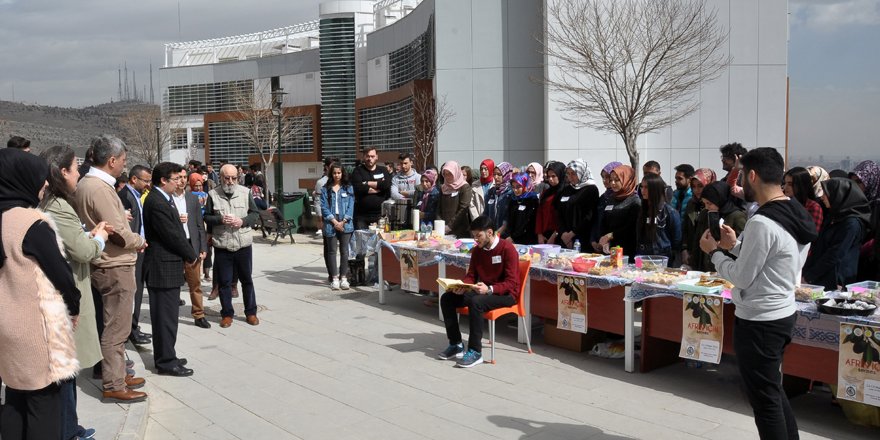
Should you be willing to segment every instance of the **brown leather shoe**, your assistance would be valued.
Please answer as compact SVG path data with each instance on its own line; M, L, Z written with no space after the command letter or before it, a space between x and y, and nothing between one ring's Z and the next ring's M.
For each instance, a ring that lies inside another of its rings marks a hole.
M233 321L232 317L223 317L220 322L220 327L223 328L227 328L231 326Z
M212 289L210 295L208 296L208 300L216 300L219 296L219 287L215 285Z
M127 388L122 391L104 391L102 401L106 403L132 403L144 401L148 397L146 393L131 390Z
M136 377L132 375L127 375L125 378L125 382L128 389L132 390L142 388L146 382L144 378Z
M248 315L246 318L247 323L253 326L259 325L260 322L256 315Z

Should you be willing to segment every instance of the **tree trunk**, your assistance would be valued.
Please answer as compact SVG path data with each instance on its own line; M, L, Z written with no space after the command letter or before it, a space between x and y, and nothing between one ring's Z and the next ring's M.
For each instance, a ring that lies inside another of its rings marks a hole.
M622 139L625 143L626 149L630 160L630 164L634 171L637 182L640 176L640 172L639 153L637 149L637 136L632 134L621 134Z

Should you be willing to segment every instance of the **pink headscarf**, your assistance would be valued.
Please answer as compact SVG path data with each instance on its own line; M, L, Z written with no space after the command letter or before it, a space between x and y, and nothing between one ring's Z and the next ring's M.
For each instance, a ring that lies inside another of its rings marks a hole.
M448 170L452 175L452 181L450 182L444 177L444 182L441 188L442 193L448 195L458 191L463 186L467 184L467 182L463 174L459 165L456 161L448 161L443 165L441 173Z

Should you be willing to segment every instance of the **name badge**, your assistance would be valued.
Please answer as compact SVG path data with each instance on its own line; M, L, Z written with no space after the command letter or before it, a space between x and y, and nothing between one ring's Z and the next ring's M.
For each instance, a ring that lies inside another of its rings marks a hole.
M567 202L569 200L570 196L565 196L560 198L560 202Z
M374 174L373 177L375 179L381 179L385 176L382 174Z
M459 193L458 191L452 193L451 192L450 197L457 197Z
M342 192L341 197L346 198L348 197L348 193L343 193Z
M520 205L519 207L518 205L518 210L520 211L524 211L526 208L526 206L524 205Z
M605 211L609 211L613 210L614 206L613 205L609 205L605 207Z
M487 201L488 204L493 205L495 202L495 200L493 199L491 199Z
M497 255L492 257L492 264L500 264L502 260L502 257L499 255Z
M419 207L422 205L422 201L419 201L416 206Z

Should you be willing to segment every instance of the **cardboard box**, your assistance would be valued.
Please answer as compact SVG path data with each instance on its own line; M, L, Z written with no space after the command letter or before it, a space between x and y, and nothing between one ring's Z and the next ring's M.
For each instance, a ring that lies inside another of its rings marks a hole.
M566 330L558 329L556 320L545 320L544 331L544 339L547 344L553 346L576 352L584 352L592 349L596 342L595 337L589 333L585 334Z

